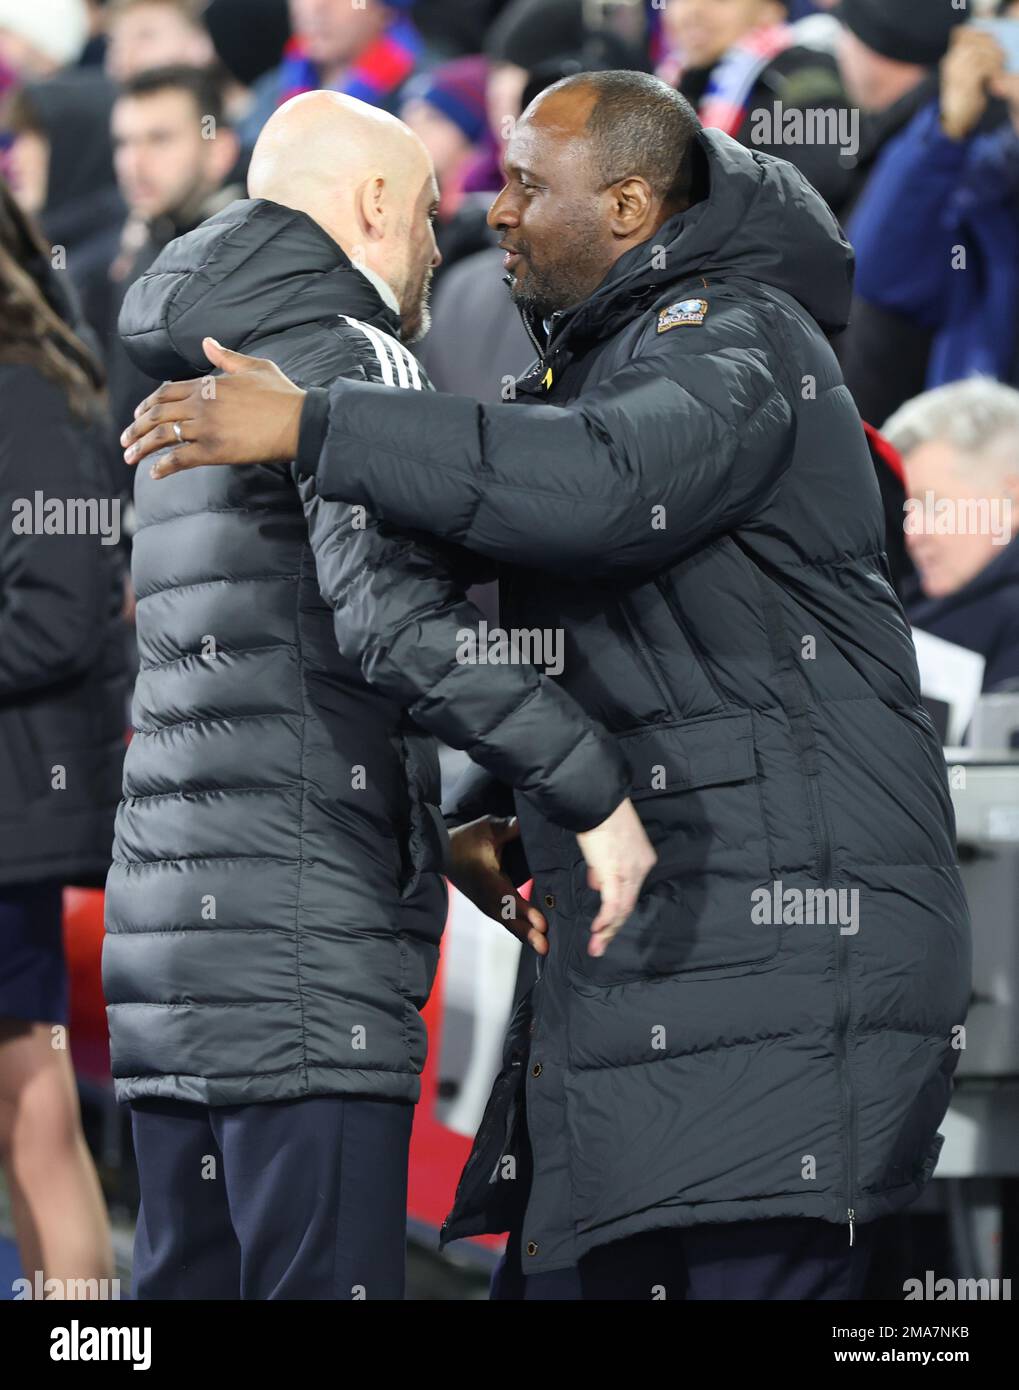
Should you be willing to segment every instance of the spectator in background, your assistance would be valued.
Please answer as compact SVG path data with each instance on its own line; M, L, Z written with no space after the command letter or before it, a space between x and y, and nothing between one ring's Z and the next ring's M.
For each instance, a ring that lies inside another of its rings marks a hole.
M364 0L356 7L348 0L289 0L293 37L287 46L283 62L260 80L256 87L253 109L239 130L242 141L251 146L273 111L293 96L306 91L325 88L339 91L395 114L401 102L403 87L421 65L424 44L410 17L415 0Z
M67 271L79 295L86 319L99 344L104 334L109 308L108 266L116 253L125 211L115 181L109 125L115 90L100 74L75 70L27 85L11 97L4 120L13 137L8 157L12 188L22 210L38 220L56 255L55 265Z
M477 238L474 218L466 228L455 216L463 204L465 176L474 163L481 143L487 139L486 96L487 61L479 55L456 59L414 79L406 87L400 117L422 140L433 161L440 190L440 205L436 228L436 238L443 261L456 262L464 252L459 243L465 230L468 251L476 250ZM487 212L488 195L483 195L484 211Z
M214 45L216 56L226 75L224 102L228 118L235 128L245 120L254 105L254 87L258 80L279 64L290 35L289 9L287 0L212 0L203 12L202 18Z
M66 65L73 63L82 51L87 36L88 18L83 0L57 0L45 7L27 0L0 0L0 102L4 102L22 83L50 76ZM8 153L12 135L4 119L0 115L0 177L11 178Z
M970 17L968 8L957 9L946 0L918 4L916 0L841 0L834 12L842 27L837 50L839 69L847 95L866 117L861 149L855 161L853 187L840 212L844 219L864 188L883 149L937 94L937 66L947 50L953 29Z
M20 81L46 78L78 59L88 38L89 18L85 0L0 0L0 67Z
M146 70L174 65L203 68L211 65L215 56L212 41L201 19L202 5L198 0L109 0L108 39L106 66L109 76L120 85Z
M906 404L886 423L884 434L903 456L909 501L905 522L906 543L917 571L922 593L906 606L912 626L981 654L986 659L985 692L1019 678L1019 432L1019 391L987 379L976 378L938 388Z
M1019 75L1005 71L1006 56L991 32L967 26L957 30L941 68L940 91L888 145L855 212L849 231L858 256L856 290L859 312L843 340L850 385L863 411L880 420L921 391L979 373L1019 385Z
M798 42L796 31L788 24L789 6L776 0L668 0L664 15L664 34L673 51L659 72L691 102L704 125L721 129L747 147L780 157L796 165L834 208L839 208L848 194L852 176L842 151L852 147L852 129L844 119L841 133L846 142L783 139L785 111L840 111L848 105L833 57ZM775 118L776 102L781 106L782 120ZM833 134L839 129L832 119Z
M842 26L838 49L838 60L846 91L866 115L860 153L856 161L853 188L840 214L853 240L855 207L865 195L883 157L917 114L938 98L938 64L948 50L953 31L970 16L968 9L959 10L947 3L917 5L914 0L842 0L835 12ZM923 388L923 378L905 376L905 364L915 361L922 333L901 319L899 323L857 294L854 298L849 330L835 343L845 380L864 419L875 424L890 415L898 404ZM889 376L883 354L878 368L876 346L879 352L890 346L895 369Z
M97 510L107 498L101 368L67 322L63 286L51 267L49 250L0 180L0 512L0 776L0 1160L6 1177L23 1273L31 1279L107 1279L114 1273L109 1226L97 1175L85 1143L67 1039L68 989L62 939L63 885L101 886L109 865L124 746L126 695L120 579L116 549L95 533L43 534L37 513L29 526L22 508L42 490L48 501L78 499Z
M101 69L105 67L107 44L106 26L107 12L106 0L86 0L88 16L88 34L78 60L78 66Z
M412 80L406 87L400 117L422 140L431 155L443 197L456 196L460 191L458 181L476 145L487 129L486 102L487 61L481 56L469 56L454 60Z
M416 0L414 7L414 22L431 52L446 58L475 54L481 50L491 25L510 0Z
M142 72L124 84L113 111L112 122L116 175L130 215L121 252L110 271L113 287L108 325L108 351L111 411L118 433L132 420L134 408L155 386L128 357L116 331L116 323L126 291L145 272L163 248L244 193L242 186L222 186L237 162L237 137L224 120L221 95L215 77L200 69L179 66Z

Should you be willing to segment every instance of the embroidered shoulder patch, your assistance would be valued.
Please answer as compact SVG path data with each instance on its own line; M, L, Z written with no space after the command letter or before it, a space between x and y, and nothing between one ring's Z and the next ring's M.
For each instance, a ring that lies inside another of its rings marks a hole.
M703 299L690 299L678 302L660 311L657 330L659 334L678 326L687 324L702 325L709 310L709 303Z

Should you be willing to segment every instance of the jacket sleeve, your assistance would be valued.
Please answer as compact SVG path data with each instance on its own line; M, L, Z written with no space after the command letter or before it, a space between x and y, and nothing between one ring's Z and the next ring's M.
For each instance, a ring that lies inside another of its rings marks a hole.
M334 610L334 627L340 652L359 667L367 683L404 706L418 725L453 747L466 750L483 769L527 797L546 818L572 831L584 831L602 822L628 794L631 772L614 738L592 721L568 694L528 664L480 664L470 659L481 618L451 573L443 548L386 530L360 509L322 500L309 479L300 485L322 595ZM391 402L413 394L419 402L427 395L383 388Z
M775 382L764 336L739 304L719 299L708 323L657 334L653 319L630 363L569 407L485 404L440 393L391 393L369 383L338 381L331 387L325 436L302 429L301 471L313 468L321 496L362 504L392 525L418 528L499 561L580 577L664 567L716 534L739 525L772 494L790 461L794 426L792 408ZM305 406L322 421L322 397Z
M110 559L102 554L102 537L91 534L38 534L36 494L41 492L43 501L100 500L105 482L85 431L72 418L60 389L28 367L7 368L0 372L0 509L3 519L0 540L0 701L25 696L85 671L92 664L110 600Z

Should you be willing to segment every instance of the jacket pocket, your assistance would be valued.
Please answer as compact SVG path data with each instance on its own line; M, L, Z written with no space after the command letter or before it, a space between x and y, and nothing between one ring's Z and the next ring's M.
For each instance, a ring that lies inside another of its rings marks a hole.
M755 970L775 956L781 944L781 923L765 925L753 919L754 890L770 887L774 877L758 777L752 715L747 711L643 728L618 736L633 772L632 798L659 859L645 884L636 909L600 960L587 955L590 926L598 907L599 895L588 887L586 865L578 860L572 869L576 919L569 958L569 971L589 982L608 985L668 975L715 971L739 973Z

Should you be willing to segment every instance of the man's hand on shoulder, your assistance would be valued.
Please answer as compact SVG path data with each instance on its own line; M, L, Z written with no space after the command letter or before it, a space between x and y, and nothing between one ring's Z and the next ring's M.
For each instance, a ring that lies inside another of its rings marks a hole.
M306 393L289 380L276 364L228 350L209 337L202 342L207 359L224 374L188 381L165 383L138 406L133 424L120 436L127 464L135 464L160 450L151 467L152 477L161 478L189 468L217 464L289 462L297 456L301 415Z

